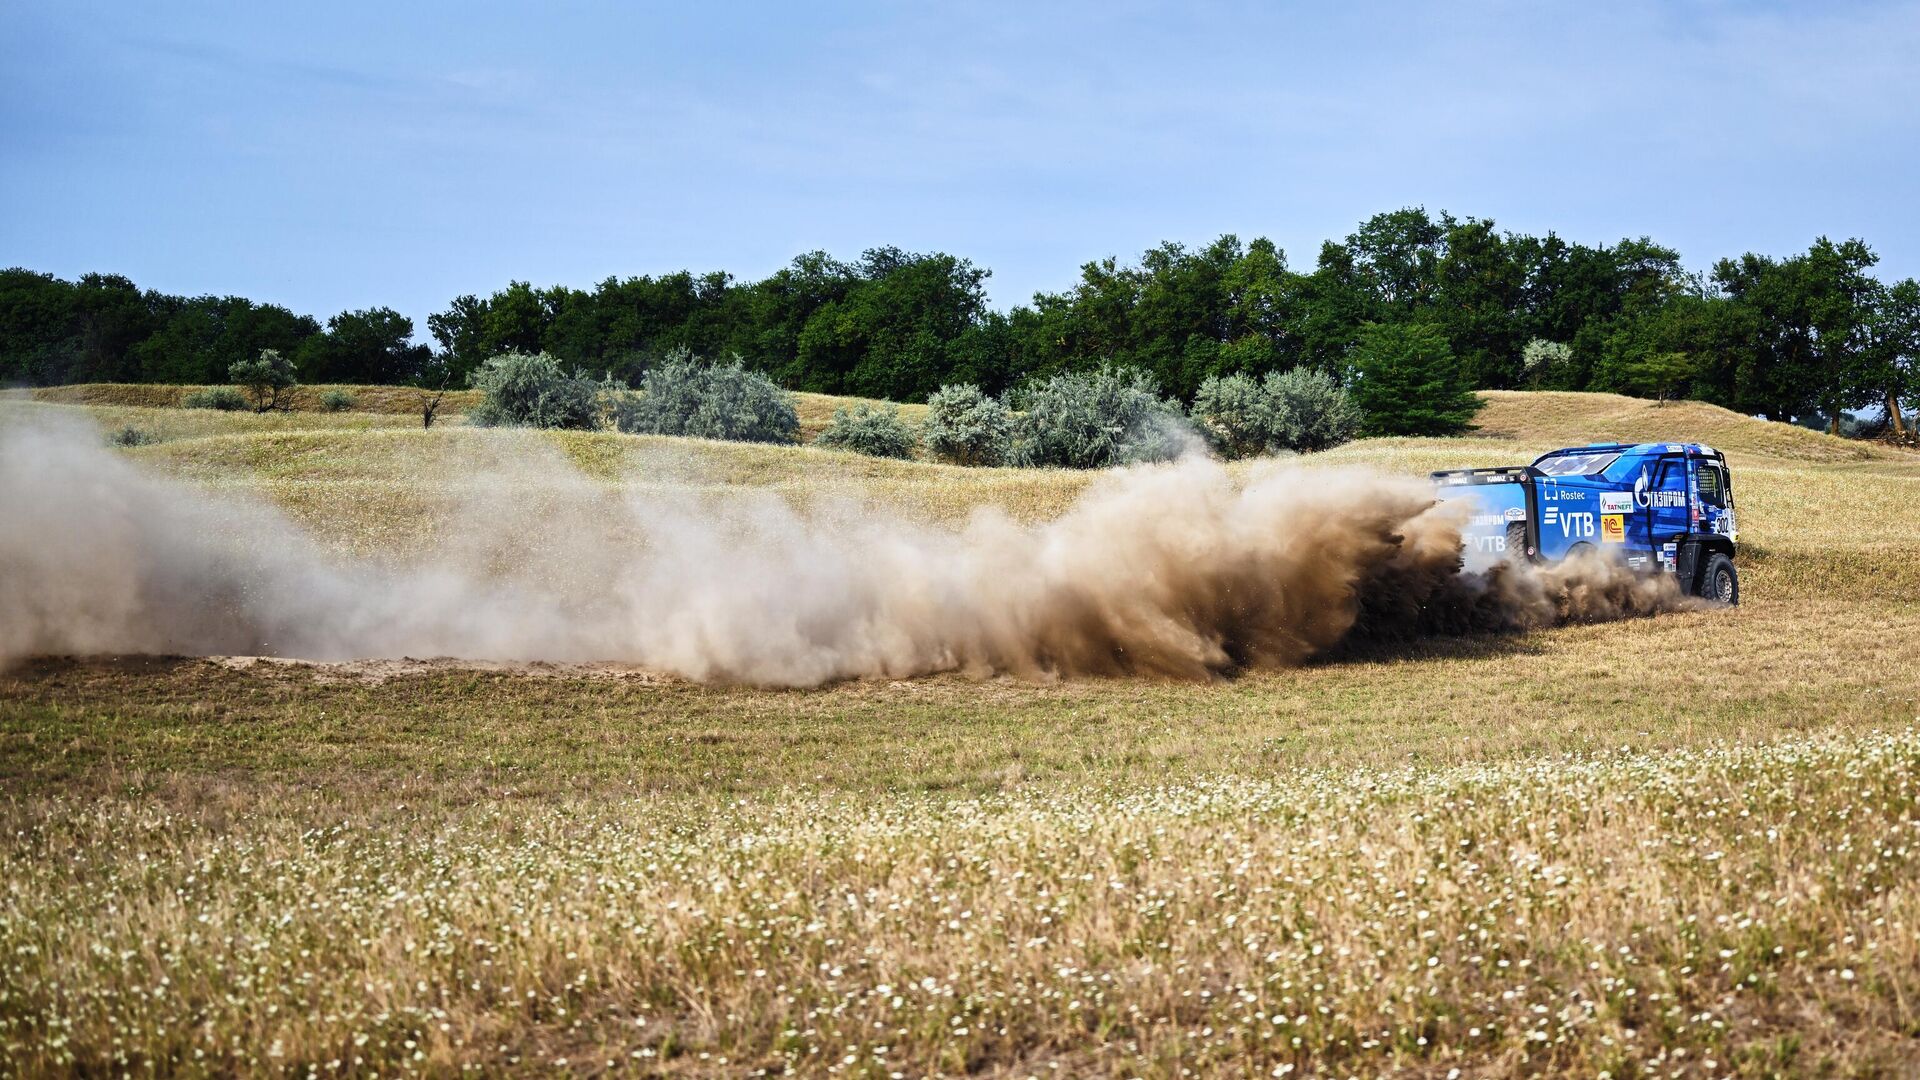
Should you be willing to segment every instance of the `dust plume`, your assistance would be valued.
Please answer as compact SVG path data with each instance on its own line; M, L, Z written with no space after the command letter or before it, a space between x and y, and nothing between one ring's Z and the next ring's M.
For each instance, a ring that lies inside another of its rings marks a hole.
M402 561L339 555L268 503L163 478L106 449L92 430L33 419L0 427L0 662L41 654L267 655L318 660L444 656L483 660L632 663L699 680L787 686L954 671L1038 678L1105 673L1201 678L1238 668L1292 666L1348 642L1469 631L1516 630L1653 613L1689 604L1670 584L1597 559L1553 567L1506 566L1486 575L1462 573L1459 519L1420 480L1272 464L1240 480L1204 457L1105 474L1059 519L1031 526L985 510L960 529L918 524L847 499L796 507L774 493L596 483L536 437L502 432L467 436L482 457L457 486L465 494L423 554Z

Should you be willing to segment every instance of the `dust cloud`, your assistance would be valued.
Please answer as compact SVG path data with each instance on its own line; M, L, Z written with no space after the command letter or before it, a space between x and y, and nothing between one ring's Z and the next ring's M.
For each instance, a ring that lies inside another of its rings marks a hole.
M461 494L425 553L403 560L343 556L265 501L162 477L109 450L91 428L34 418L0 423L0 663L47 654L261 655L320 660L446 656L475 660L628 663L704 681L799 687L858 677L906 677L944 671L1025 676L1124 675L1201 678L1238 669L1294 665L1353 643L1475 631L1513 631L1647 614L1692 604L1668 583L1597 559L1545 568L1509 564L1487 574L1462 573L1459 522L1421 480L1273 464L1239 478L1205 457L1105 474L1057 520L1028 526L986 510L958 529L916 523L853 501L821 499L800 509L775 493L599 483L582 476L541 440L501 432L473 438L493 453L462 476Z

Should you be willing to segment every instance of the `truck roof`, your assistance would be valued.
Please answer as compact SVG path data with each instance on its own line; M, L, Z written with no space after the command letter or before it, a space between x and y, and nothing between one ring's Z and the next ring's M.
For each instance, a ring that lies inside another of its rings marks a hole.
M1612 455L1631 458L1647 457L1671 453L1686 453L1724 461L1724 454L1708 445L1697 443L1639 443L1605 442L1561 448L1542 455L1534 460L1531 466L1489 467L1433 471L1430 475L1437 482L1455 485L1495 484L1511 483L1524 479L1529 468L1538 469L1542 463L1556 458L1591 455ZM1589 471L1598 473L1600 466L1595 464L1590 470L1583 469L1572 475L1586 475ZM1616 459L1609 457L1606 464L1610 464Z
M1576 454L1615 453L1634 456L1645 456L1666 453L1688 453L1708 457L1723 457L1720 452L1705 444L1672 442L1664 443L1641 443L1606 442L1564 448L1542 455L1535 460L1535 464L1553 457Z

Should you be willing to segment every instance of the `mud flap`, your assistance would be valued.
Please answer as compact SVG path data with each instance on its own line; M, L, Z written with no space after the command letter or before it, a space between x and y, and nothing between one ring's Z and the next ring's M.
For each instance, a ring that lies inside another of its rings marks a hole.
M1698 577L1703 560L1701 560L1702 546L1699 540L1689 539L1680 543L1675 562L1675 574L1677 582L1687 594L1693 595L1698 593Z

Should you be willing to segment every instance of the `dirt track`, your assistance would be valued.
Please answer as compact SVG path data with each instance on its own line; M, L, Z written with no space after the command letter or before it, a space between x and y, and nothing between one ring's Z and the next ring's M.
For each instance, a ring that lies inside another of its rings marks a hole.
M0 672L34 678L73 668L136 670L172 670L197 665L272 677L305 678L317 683L356 683L376 685L399 679L454 672L480 672L535 678L602 679L657 686L684 681L674 676L629 664L609 663L506 662L448 657L377 659L324 662L265 656L214 656L130 655L124 656L37 657L26 659Z

